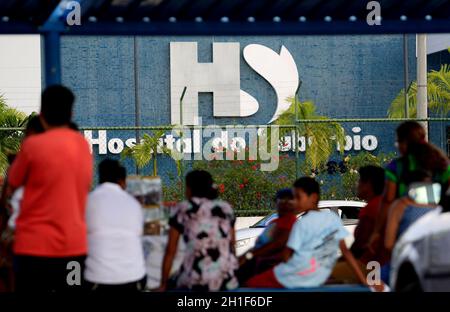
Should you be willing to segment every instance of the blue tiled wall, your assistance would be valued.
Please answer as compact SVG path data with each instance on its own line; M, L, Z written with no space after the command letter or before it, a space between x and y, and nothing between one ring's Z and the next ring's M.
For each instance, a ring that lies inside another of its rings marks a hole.
M134 53L137 55L138 94L141 111L141 125L164 125L170 123L170 93L169 42L174 41L198 41L199 62L211 61L212 42L239 42L242 50L247 44L260 43L278 52L283 44L294 57L302 83L299 98L312 100L316 103L319 113L331 117L384 117L391 102L403 87L403 66L402 35L379 35L375 36L346 36L226 37L63 37L62 45L63 82L74 90L77 97L75 120L81 126L135 126L135 96ZM241 57L241 88L256 97L261 107L255 115L237 120L228 118L213 119L211 98L207 96L200 97L200 113L203 118L203 124L216 123L266 124L275 110L276 95L268 83L248 66ZM375 134L379 140L378 151L389 152L394 150L394 132L396 124L360 124L363 134ZM409 36L410 78L415 80L415 37ZM442 124L432 127L432 140L439 145L443 145ZM131 131L108 132L108 137L128 138L134 136ZM438 68L443 56L428 59L430 68ZM347 130L355 125L346 125Z

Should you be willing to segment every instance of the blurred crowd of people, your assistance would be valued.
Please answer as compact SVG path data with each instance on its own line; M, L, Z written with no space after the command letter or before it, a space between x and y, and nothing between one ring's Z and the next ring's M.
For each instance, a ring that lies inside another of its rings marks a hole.
M352 246L348 249L344 240L350 234L345 228L338 213L319 209L320 185L311 177L303 177L293 182L292 187L274 193L278 216L257 239L255 247L240 257L235 256L235 217L232 206L223 199L219 199L212 176L207 171L193 170L185 178L186 199L178 204L170 216L168 242L162 265L160 292L172 289L206 291L231 290L241 287L258 288L282 288L317 287L327 284L358 284L367 285L378 291L387 290L392 252L399 239L411 225L428 213L437 209L448 211L448 188L450 180L449 159L438 148L427 142L424 128L418 122L408 121L398 126L396 142L400 155L386 167L368 166L359 169L358 197L368 203L360 212ZM30 291L140 291L145 289L146 273L142 242L144 218L141 206L135 198L126 192L126 170L118 161L107 159L98 165L99 183L92 191L93 161L88 144L72 121L73 93L63 86L52 86L43 91L40 115L29 119L19 154L10 159L11 164L3 186L1 201L0 228L2 232L0 256L0 283L3 290ZM424 202L412 192L414 186L426 186L440 185L440 202ZM170 274L181 237L186 247L181 266L175 275ZM368 282L369 263L379 263L381 280L373 285ZM82 280L71 278L68 273L78 269Z

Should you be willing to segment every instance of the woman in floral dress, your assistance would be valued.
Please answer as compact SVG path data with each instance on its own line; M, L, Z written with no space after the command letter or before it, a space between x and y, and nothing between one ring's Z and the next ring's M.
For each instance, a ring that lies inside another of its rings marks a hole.
M163 263L160 291L166 290L172 263L177 250L179 238L182 234L186 247L186 251L176 282L177 289L182 289L204 291L216 291L233 289L239 287L235 273L238 268L238 263L235 253L235 233L234 228L235 218L232 208L227 202L217 199L217 192L213 186L213 181L211 176L207 171L195 170L186 175L186 200L178 204L169 221L170 228L168 243Z

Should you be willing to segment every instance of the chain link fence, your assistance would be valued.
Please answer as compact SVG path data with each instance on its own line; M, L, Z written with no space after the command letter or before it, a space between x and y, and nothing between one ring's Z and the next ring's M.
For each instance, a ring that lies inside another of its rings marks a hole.
M263 125L245 125L185 126L181 129L169 126L115 127L79 127L80 131L86 138L91 146L94 157L95 172L99 162L106 158L119 159L126 167L129 174L153 175L155 166L157 175L161 176L163 183L164 200L169 203L181 200L184 195L184 187L183 178L188 171L194 169L202 169L210 171L214 178L221 197L229 201L235 207L237 216L265 215L274 209L274 195L278 189L291 186L296 177L307 175L315 177L322 186L322 199L357 199L355 188L358 176L358 168L368 164L384 165L396 156L395 141L395 129L402 121L413 120L428 124L429 134L429 141L449 153L450 118L433 118L421 119L399 118L395 119L381 118L348 118L344 119L323 119L297 120L297 124L277 126L279 140L276 151L270 150L270 132L274 129ZM308 154L309 140L303 135L305 125L313 132L322 130L317 126L331 123L339 123L345 130L344 146L336 146L335 150L326 155L319 155L323 150L319 149ZM156 161L151 157L143 166L137 166L136 157L125 152L139 140L163 134L157 146ZM0 144L25 130L19 127L0 128ZM251 141L261 136L261 128L266 132L266 145L264 151L259 150L262 144ZM6 154L10 152L0 145L2 168L7 168ZM319 162L317 167L311 167L311 159L325 157L325 162ZM264 166L270 163L275 164L275 169L264 170ZM171 150L178 151L178 159L171 154ZM98 182L95 176L94 185Z

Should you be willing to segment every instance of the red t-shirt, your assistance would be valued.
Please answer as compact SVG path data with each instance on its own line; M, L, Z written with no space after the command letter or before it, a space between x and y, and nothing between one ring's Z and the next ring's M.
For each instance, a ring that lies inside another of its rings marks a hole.
M16 226L14 249L15 254L48 257L64 257L85 255L87 251L87 236L85 218L85 209L87 197L92 181L92 157L87 141L80 133L66 128L57 128L38 135L31 136L24 141L17 157L11 166L8 177L8 181L12 187L25 186L24 193Z
M368 248L368 243L370 238L373 233L378 215L380 211L382 197L381 195L375 197L367 203L367 205L360 210L359 217L359 222L354 232L354 237L355 239L352 245L351 250L354 256L364 263L368 263L370 261L377 261L382 264L386 263L386 252L383 245L384 239L384 234L378 245L377 243L375 254L372 253Z
M294 223L296 222L297 218L294 214L285 214L287 215L278 218L273 222L276 223L277 228L289 231L291 230Z

